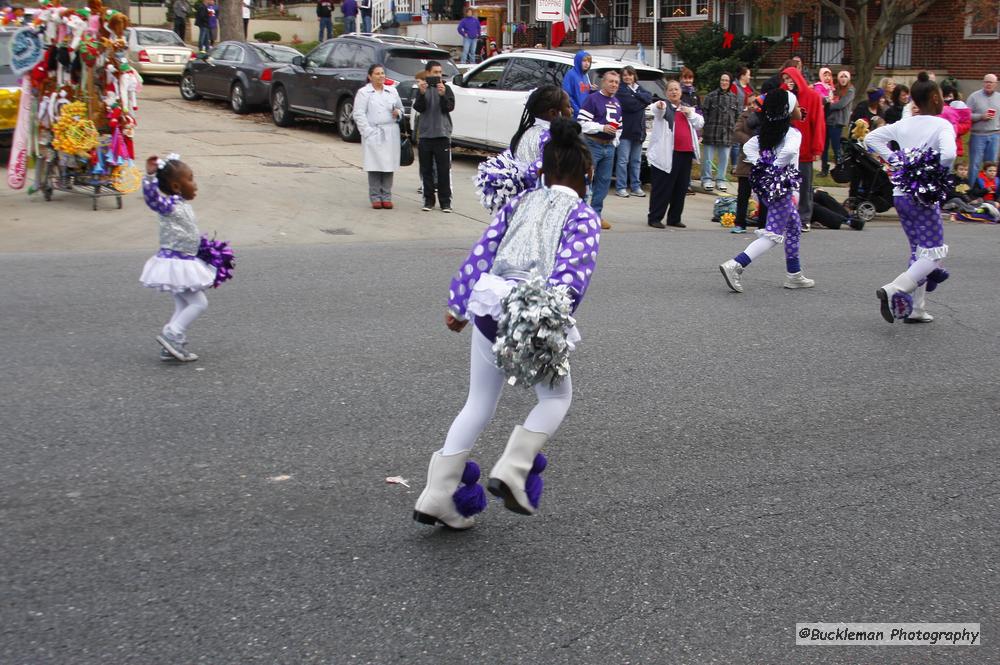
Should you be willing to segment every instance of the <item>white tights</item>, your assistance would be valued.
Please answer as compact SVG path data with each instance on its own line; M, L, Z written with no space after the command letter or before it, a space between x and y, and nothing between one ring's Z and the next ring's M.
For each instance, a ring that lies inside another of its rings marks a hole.
M444 446L440 452L444 455L451 455L471 450L477 438L493 417L506 379L504 373L495 365L492 344L474 325L470 324L473 328L472 335L470 370L470 386L467 401L449 429ZM539 401L522 426L529 431L551 435L555 433L569 409L572 398L571 376L567 375L563 381L554 388L542 383L535 385L534 390Z
M203 291L187 291L180 293L174 293L175 311L169 322L164 326L163 331L165 335L183 343L186 339L186 331L196 318L204 312L208 306L207 297Z

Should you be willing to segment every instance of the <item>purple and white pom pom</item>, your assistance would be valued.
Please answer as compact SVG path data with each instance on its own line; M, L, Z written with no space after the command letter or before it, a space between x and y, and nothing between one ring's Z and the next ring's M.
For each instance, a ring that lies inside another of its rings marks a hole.
M219 241L202 236L197 256L203 261L216 269L216 276L212 287L216 288L226 281L232 278L235 265L235 256L227 241Z
M892 162L894 169L890 177L893 184L902 190L919 204L929 207L940 204L946 201L956 179L947 167L941 164L939 151L929 148L912 148L895 153Z
M892 313L895 319L905 319L911 315L913 308L913 299L911 294L901 291L893 294L890 301L890 305Z
M801 175L796 165L779 166L775 164L775 155L773 150L767 149L761 152L760 158L757 163L753 165L750 176L752 187L760 200L767 204L783 199L795 192L799 191L801 180Z
M513 198L524 191L534 188L537 183L537 173L535 169L520 162L507 150L480 163L473 183L479 192L481 205L493 214L497 212Z
M938 286L943 282L947 280L950 274L945 268L936 268L926 277L926 292L934 292Z
M533 508L537 509L539 506L544 484L541 474L547 466L547 459L544 454L538 453L535 458L531 469L526 477L525 486L525 490L527 497Z

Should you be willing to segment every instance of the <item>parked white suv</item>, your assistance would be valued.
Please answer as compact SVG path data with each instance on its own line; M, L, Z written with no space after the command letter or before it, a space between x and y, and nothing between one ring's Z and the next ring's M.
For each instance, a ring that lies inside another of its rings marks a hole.
M530 92L541 85L550 84L561 86L564 74L572 68L574 53L539 49L520 49L509 53L497 54L450 82L457 101L451 115L453 125L452 141L455 145L499 151L506 149L517 127ZM598 78L606 71L632 65L637 71L640 85L659 98L666 98L664 76L660 70L638 63L608 58L594 55L589 73L590 78L596 89Z

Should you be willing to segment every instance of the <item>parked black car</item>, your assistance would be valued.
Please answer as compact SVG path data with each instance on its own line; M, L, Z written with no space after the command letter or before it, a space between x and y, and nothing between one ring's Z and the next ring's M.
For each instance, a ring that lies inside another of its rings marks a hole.
M307 55L294 59L290 65L274 72L271 93L272 118L278 126L289 126L297 115L335 121L341 136L345 141L357 142L361 137L352 118L355 93L367 83L367 70L372 63L379 63L385 66L387 78L394 82L408 115L416 86L415 73L423 71L428 60L441 61L446 80L459 73L448 52L427 41L399 36L348 34L323 42Z
M188 63L184 70L180 83L180 93L185 100L194 101L203 96L228 100L233 112L245 113L251 106L269 104L271 80L274 70L288 64L300 53L292 48L275 44L227 41L219 44L206 54L202 54Z

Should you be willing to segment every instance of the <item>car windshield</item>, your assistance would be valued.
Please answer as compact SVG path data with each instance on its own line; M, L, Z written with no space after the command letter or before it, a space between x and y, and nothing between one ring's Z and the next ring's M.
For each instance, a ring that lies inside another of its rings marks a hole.
M662 74L655 71L641 69L637 69L638 79L638 83L643 89L660 98L666 98L666 82ZM596 85L599 77L605 71L609 71L611 68L602 68L591 75L592 82Z
M272 62L287 63L291 63L292 59L301 54L297 51L293 49L281 47L254 45L253 47L256 52L260 54L263 59Z
M144 46L174 46L185 47L184 43L177 34L171 31L161 30L152 31L146 30L138 30L136 33L137 44Z
M442 66L444 75L449 79L460 73L445 53L433 51L426 51L408 50L404 52L390 52L385 63L386 70L405 77L413 77L419 72L425 70L427 61L434 60L440 62Z

